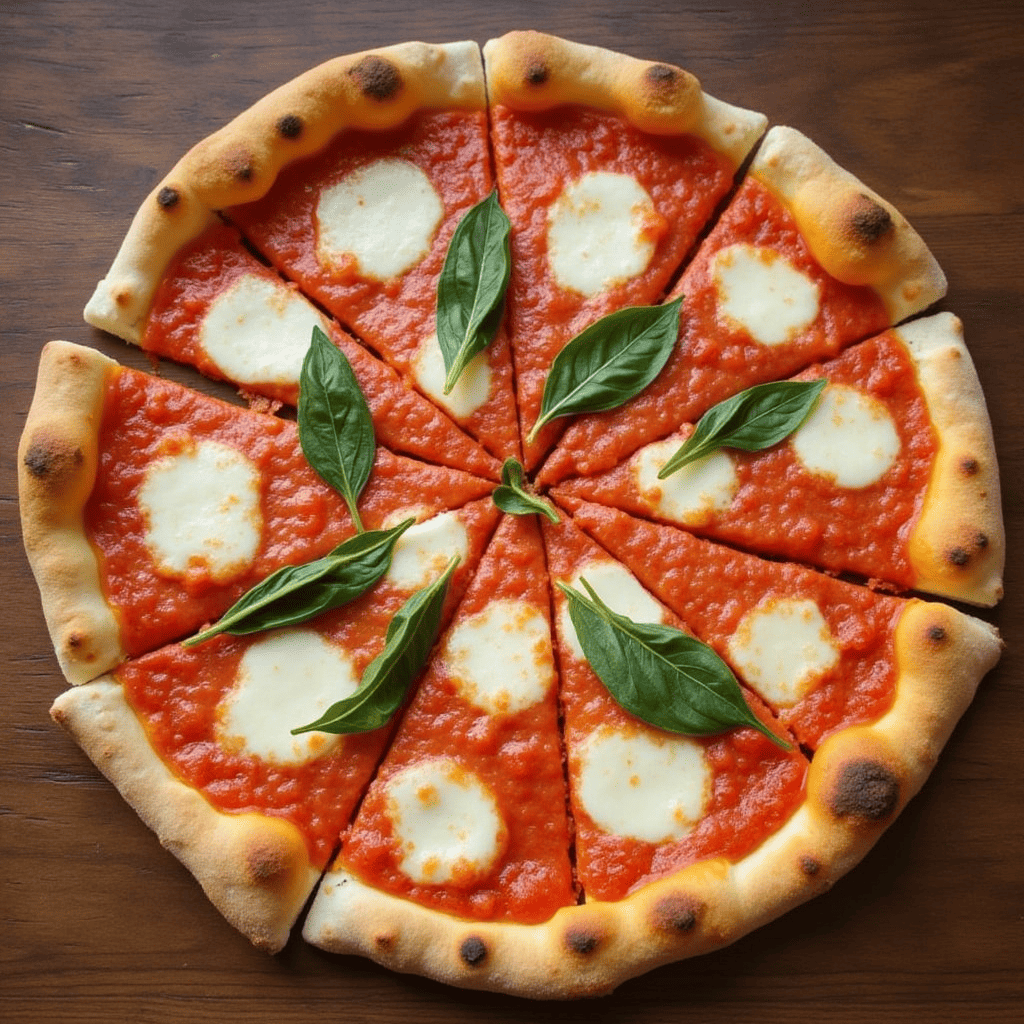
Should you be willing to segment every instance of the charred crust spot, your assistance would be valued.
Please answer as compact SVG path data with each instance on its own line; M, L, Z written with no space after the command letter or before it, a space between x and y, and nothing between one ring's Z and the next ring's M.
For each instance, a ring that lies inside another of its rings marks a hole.
M980 467L977 459L970 457L965 457L960 463L960 471L966 476L975 476L979 471Z
M67 647L73 651L76 651L84 645L85 639L80 632L75 631L68 634L66 639Z
M254 172L250 162L246 161L236 166L233 172L237 180L247 182L252 180Z
M382 951L389 951L394 945L395 940L393 935L389 933L378 933L373 940L375 946Z
M574 928L566 931L565 940L567 947L576 953L585 956L596 950L600 943L600 937L596 932L583 928Z
M295 139L301 134L303 127L303 122L299 116L292 114L288 114L281 117L276 124L276 130L282 137L290 139Z
M861 195L858 200L851 219L851 227L855 236L861 241L867 244L875 243L893 230L892 217L886 209L867 196Z
M669 65L658 63L650 66L646 69L645 76L649 84L657 90L661 91L669 88L675 84L678 76L677 70Z
M829 803L833 814L838 818L853 817L879 823L888 818L895 812L899 799L899 781L890 769L875 760L860 760L848 763L841 770Z
M475 967L482 963L486 957L488 952L487 947L483 940L477 936L469 936L461 943L460 950L460 957L468 966Z
M84 460L84 454L80 448L72 448L59 444L49 443L44 440L38 440L31 443L25 453L23 461L26 468L33 477L41 480L52 479L68 469L80 466Z
M962 567L968 564L970 558L970 554L964 547L955 547L948 552L948 558L951 564L958 567Z
M180 200L180 193L174 187L168 186L164 186L159 191L157 195L157 202L160 207L165 210L169 210L176 206Z
M379 101L384 101L394 97L401 87L402 81L398 69L390 62L378 56L368 55L360 60L349 70L349 74L356 82L365 97Z
M936 624L929 627L927 631L927 638L934 643L941 643L945 641L947 637L947 633L944 627Z
M989 543L989 540L986 534L979 532L975 538L975 544L979 550L983 550L987 548Z
M550 70L543 60L535 59L528 64L525 71L524 78L525 83L532 86L540 86L546 83L550 76Z
M657 930L683 934L691 931L696 927L703 906L691 897L681 894L673 894L660 899L653 909L653 924Z
M821 864L817 859L808 855L800 857L800 867L803 873L809 877L813 877L817 875L821 869Z
M252 880L259 882L267 882L277 877L286 871L287 867L286 859L282 851L271 846L256 846L250 850L246 860L249 875Z

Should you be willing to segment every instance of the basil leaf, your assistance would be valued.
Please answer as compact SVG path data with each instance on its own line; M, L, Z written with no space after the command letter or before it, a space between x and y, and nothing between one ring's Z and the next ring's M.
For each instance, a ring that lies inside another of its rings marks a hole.
M357 598L380 580L389 568L397 539L416 521L409 519L392 529L383 531L369 531L351 537L325 556L312 562L281 568L252 588L227 611L214 626L183 642L183 646L190 647L223 633L239 636L304 622L324 611L341 606Z
M543 425L555 418L573 414L605 411L620 406L640 392L655 379L667 361L677 341L682 298L664 305L626 308L601 318L567 343L553 361L545 384L540 414L527 438L530 443Z
M469 210L457 226L450 243L437 288L437 335L446 368L445 394L450 393L468 362L491 342L501 323L504 295L509 281L511 266L509 246L510 221L499 205L496 192L492 194Z
M292 734L314 731L344 734L372 731L385 725L402 704L409 686L422 670L439 631L441 614L449 580L459 560L454 557L443 575L408 599L394 616L387 629L385 647L366 669L359 688L353 695L332 705L322 717L311 723L291 730Z
M492 493L492 499L497 507L507 513L518 515L542 514L552 522L557 524L559 520L557 512L547 501L525 490L525 474L522 466L515 458L509 458L503 463L501 476L502 482Z
M739 393L709 409L698 422L694 431L658 472L658 479L664 479L684 466L724 447L753 451L764 450L784 440L806 420L827 383L824 378L814 381L783 381L757 385Z
M324 480L343 496L358 533L364 530L357 508L357 501L372 471L376 449L376 443L371 414L348 360L319 327L314 326L311 345L305 357L301 371L298 422L300 443L309 463Z
M557 583L569 602L568 610L583 650L592 668L618 703L641 720L664 730L689 735L714 735L736 726L752 726L785 750L791 745L772 733L749 709L738 683L728 666L709 646L677 629L660 624L640 624L609 609L585 579L581 579L590 599L565 584Z

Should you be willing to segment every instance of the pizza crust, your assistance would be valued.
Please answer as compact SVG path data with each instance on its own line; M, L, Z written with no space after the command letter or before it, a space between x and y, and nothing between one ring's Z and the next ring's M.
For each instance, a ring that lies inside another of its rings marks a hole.
M963 323L951 313L942 313L905 324L897 333L912 355L939 446L921 512L908 538L909 557L918 576L916 587L934 594L979 605L992 606L1002 598L1005 542L997 461L990 422L982 389L963 339Z
M61 669L70 683L82 683L124 660L118 623L102 592L97 558L84 532L84 510L95 481L98 462L98 442L106 384L119 365L97 351L56 340L43 347L35 392L19 445L18 458L19 501L24 545L40 592L45 619Z
M815 259L829 274L845 284L871 286L882 299L894 325L912 314L922 311L945 294L947 284L945 275L919 235L895 208L834 161L812 141L793 128L777 126L768 131L751 165L750 174L777 193L789 208Z
M126 700L121 685L107 676L63 693L54 703L50 716L70 734L166 847L187 867L223 916L257 946L273 954L285 946L293 924L320 875L310 864L306 845L297 828L287 821L256 813L227 814L217 810L197 791L179 780L155 753L138 718Z
M86 322L139 345L155 288L175 253L218 220L216 211L264 197L285 165L319 151L342 129L386 130L402 123L417 109L483 110L486 106L480 50L474 41L435 45L411 42L335 58L282 85L190 150L151 192L137 213L107 275L98 284L84 311Z
M578 43L533 31L518 31L489 41L483 48L489 98L492 105L502 104L522 111L541 111L565 104L579 104L621 116L641 130L657 135L692 134L701 138L739 167L768 124L765 115L721 102L703 92L698 80L690 73L666 63L646 61L603 48Z

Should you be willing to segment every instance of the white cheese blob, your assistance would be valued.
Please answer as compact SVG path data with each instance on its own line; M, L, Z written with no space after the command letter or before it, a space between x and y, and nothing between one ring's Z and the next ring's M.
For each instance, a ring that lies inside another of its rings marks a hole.
M727 644L731 661L742 676L766 701L776 707L789 707L801 700L840 659L839 647L817 604L809 599L772 599L745 615Z
M720 450L685 465L663 480L658 479L658 473L680 446L678 439L669 439L644 446L631 462L637 488L649 503L651 509L664 519L689 525L701 525L707 523L715 514L729 509L738 487L738 477L733 459L726 451Z
M246 273L211 303L200 329L200 342L207 355L227 377L241 384L298 384L303 358L310 345L314 325L328 332L327 322L312 304L283 282Z
M548 210L548 257L554 278L559 285L589 297L639 274L646 269L657 246L650 230L658 216L650 196L634 178L625 174L606 172L591 172L566 187Z
M503 599L491 601L482 611L457 622L444 642L443 657L448 671L460 693L470 703L492 715L516 713L542 700L554 682L553 650L547 618L534 606L522 600Z
M335 185L323 191L316 210L317 252L320 263L329 269L346 255L354 256L360 275L383 281L401 275L418 263L426 254L444 214L443 202L427 175L414 163L394 158L385 158L356 169Z
M604 603L614 611L637 622L662 623L667 615L663 607L636 579L621 563L606 558L595 558L577 570L569 585L586 596L586 591L579 582L584 577ZM585 660L585 656L569 614L567 603L563 603L559 615L560 634L565 645L579 660Z
M578 767L578 797L587 813L598 827L610 833L652 843L659 843L685 837L704 814L711 794L711 771L704 756L704 746L689 737L670 736L645 730L622 732L605 726L588 735L576 752Z
M177 454L165 456L150 464L137 496L146 524L145 541L161 573L181 578L191 570L204 569L215 582L226 582L245 570L253 561L261 542L260 470L239 450L207 439Z
M450 393L444 394L446 372L443 355L436 334L431 333L420 344L413 359L412 372L418 387L435 402L457 419L464 419L484 405L490 395L491 385L491 370L487 350L479 352L464 368Z
M385 577L396 588L412 591L425 587L440 576L455 555L463 562L469 553L469 535L463 522L456 512L449 511L413 525L396 541L391 564ZM416 516L414 510L405 518Z
M810 416L791 437L789 442L798 458L809 472L826 476L842 487L854 489L866 487L878 481L895 462L901 447L896 427L887 408L875 398L855 388L834 384L826 387Z
M720 310L728 318L747 331L756 343L770 347L785 343L814 321L818 314L820 297L818 285L782 255L773 250L740 243L720 249L712 259L711 274L717 290Z
M503 851L507 838L507 831L493 794L479 777L450 758L436 758L401 769L385 784L385 806L401 850L400 869L415 882L423 884L469 884L489 871Z
M273 763L297 765L311 760L337 748L343 738L319 731L292 736L290 730L316 720L334 703L352 695L358 687L359 679L348 653L312 629L296 628L266 633L250 646L241 659L233 688L222 700L218 708L217 740L227 749L244 752Z

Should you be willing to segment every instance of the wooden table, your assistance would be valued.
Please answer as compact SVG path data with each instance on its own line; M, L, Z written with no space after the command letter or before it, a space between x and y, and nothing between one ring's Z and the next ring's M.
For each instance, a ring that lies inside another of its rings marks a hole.
M73 3L20 1L0 4L0 396L5 664L0 732L0 962L0 1018L6 1021L380 1021L534 1021L575 1017L618 1021L773 1022L827 1019L831 1024L1019 1021L1024 1013L1024 753L1021 700L1024 564L1024 404L1022 394L1024 20L1010 0L886 0L815 5L789 0L735 3L593 0L582 8L529 2L335 3L295 0L284 3L83 0ZM988 398L1000 456L1009 542L1008 599L985 617L999 625L1009 646L956 731L930 781L863 863L834 890L716 955L657 970L596 1003L563 1007L453 990L415 977L396 976L362 959L328 956L295 940L276 959L260 954L223 922L186 875L46 713L63 684L45 630L18 527L14 449L31 396L39 348L54 336L93 345L126 363L146 367L143 355L83 324L81 310L145 193L183 151L274 86L330 56L406 39L486 38L526 25L689 67L713 94L800 128L902 210L922 233L950 277L949 295L939 306L960 315Z

